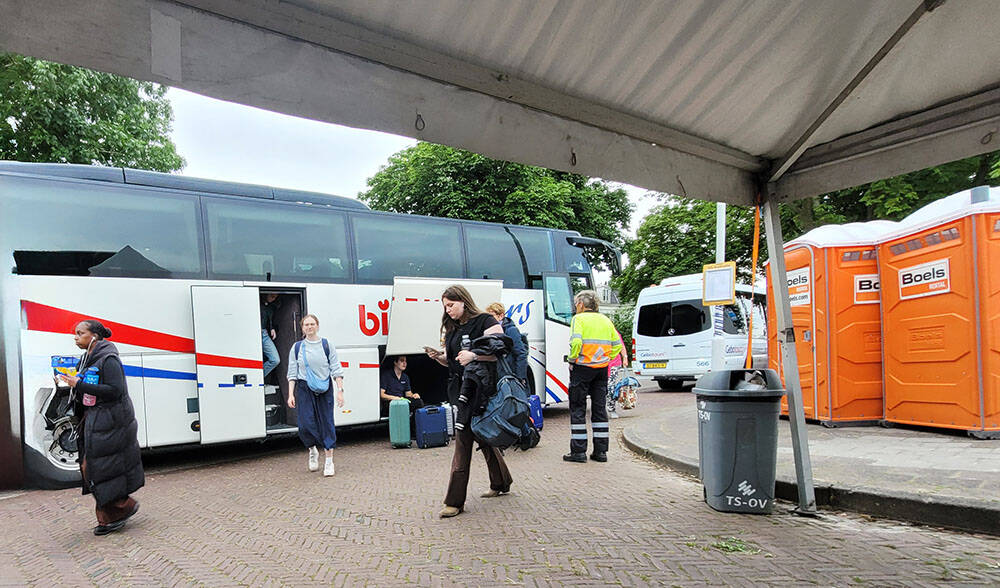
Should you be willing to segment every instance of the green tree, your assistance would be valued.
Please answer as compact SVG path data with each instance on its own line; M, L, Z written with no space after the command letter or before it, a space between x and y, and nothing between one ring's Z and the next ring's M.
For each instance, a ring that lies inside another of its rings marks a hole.
M929 202L976 185L1000 185L1000 151L998 151L823 195L782 204L779 209L784 240L791 240L818 226L881 219L899 220ZM699 272L704 264L714 261L715 207L713 203L660 195L665 204L653 210L641 223L635 239L627 242L628 265L612 283L623 301L634 300L641 289L668 277ZM752 209L729 206L727 210L727 259L736 261L741 278L749 280L753 224ZM763 238L760 245L760 265L767 258Z
M665 203L653 209L638 228L636 238L629 241L624 248L629 260L621 274L612 279L612 283L622 301L634 301L642 289L668 277L701 272L704 265L715 261L716 203L672 196L661 196ZM726 244L727 260L736 261L742 279L749 279L753 228L752 209L729 205L726 210ZM764 240L761 239L760 253L762 262L764 258Z
M609 241L619 247L624 245L623 233L628 226L633 209L624 190L613 188L605 182L579 175L493 159L467 151L430 143L421 143L390 156L389 162L368 180L368 190L359 194L359 198L376 210L574 230L584 235Z
M168 137L173 110L165 97L166 88L156 84L7 53L0 53L0 159L34 162L58 162L128 167L165 172L181 169L185 163Z

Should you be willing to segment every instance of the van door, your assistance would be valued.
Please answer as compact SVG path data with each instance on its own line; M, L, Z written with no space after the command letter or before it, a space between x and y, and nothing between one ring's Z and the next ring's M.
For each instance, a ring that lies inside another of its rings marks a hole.
M670 305L670 325L667 331L669 358L668 367L672 373L687 375L699 375L707 371L710 367L712 351L711 344L711 309L702 305L701 299L674 300Z
M264 437L266 433L263 380L259 295L257 287L229 286L191 286L193 310L201 440L202 444Z
M543 282L545 315L544 329L545 345L545 397L543 403L568 401L569 370L568 365L562 358L569 352L570 324L574 312L572 287L568 273L542 273Z

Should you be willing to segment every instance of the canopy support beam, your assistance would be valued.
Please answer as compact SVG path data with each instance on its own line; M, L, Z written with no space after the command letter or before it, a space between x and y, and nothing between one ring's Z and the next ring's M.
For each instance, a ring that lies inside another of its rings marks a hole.
M809 144L820 128L861 84L875 68L891 51L913 27L921 17L941 4L945 0L923 0L910 15L862 68L795 142L790 150L771 170L768 183L772 183L781 178L806 150Z
M798 493L798 506L794 512L805 515L816 515L816 504L798 366L794 331L790 305L778 203L771 189L772 185L768 185L768 194L763 207L767 247L771 273L771 296L774 301L777 321L777 338L781 351L781 361L787 394L793 453Z

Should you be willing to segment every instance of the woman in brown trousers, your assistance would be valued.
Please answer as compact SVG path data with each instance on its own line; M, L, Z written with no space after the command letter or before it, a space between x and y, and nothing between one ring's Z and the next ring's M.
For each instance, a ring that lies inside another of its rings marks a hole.
M459 284L447 288L442 295L443 308L442 327L444 334L445 351L428 350L428 355L449 369L448 393L450 402L454 405L460 404L459 393L465 368L472 360L489 361L493 357L480 357L462 346L480 337L493 334L503 335L503 329L495 318L477 308L468 290ZM466 498L474 438L468 423L460 420L455 423L455 448L449 484L444 502L445 506L439 513L442 518L455 516L463 511ZM491 489L480 496L485 498L494 497L509 492L512 478L500 451L492 447L481 446L488 467ZM464 412L471 417L469 410Z

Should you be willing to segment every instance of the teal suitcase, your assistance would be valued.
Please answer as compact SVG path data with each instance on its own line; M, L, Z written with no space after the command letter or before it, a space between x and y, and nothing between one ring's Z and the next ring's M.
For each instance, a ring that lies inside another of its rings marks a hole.
M411 444L410 427L410 404L408 400L400 398L390 402L389 407L389 422L390 442L394 448L409 448Z

